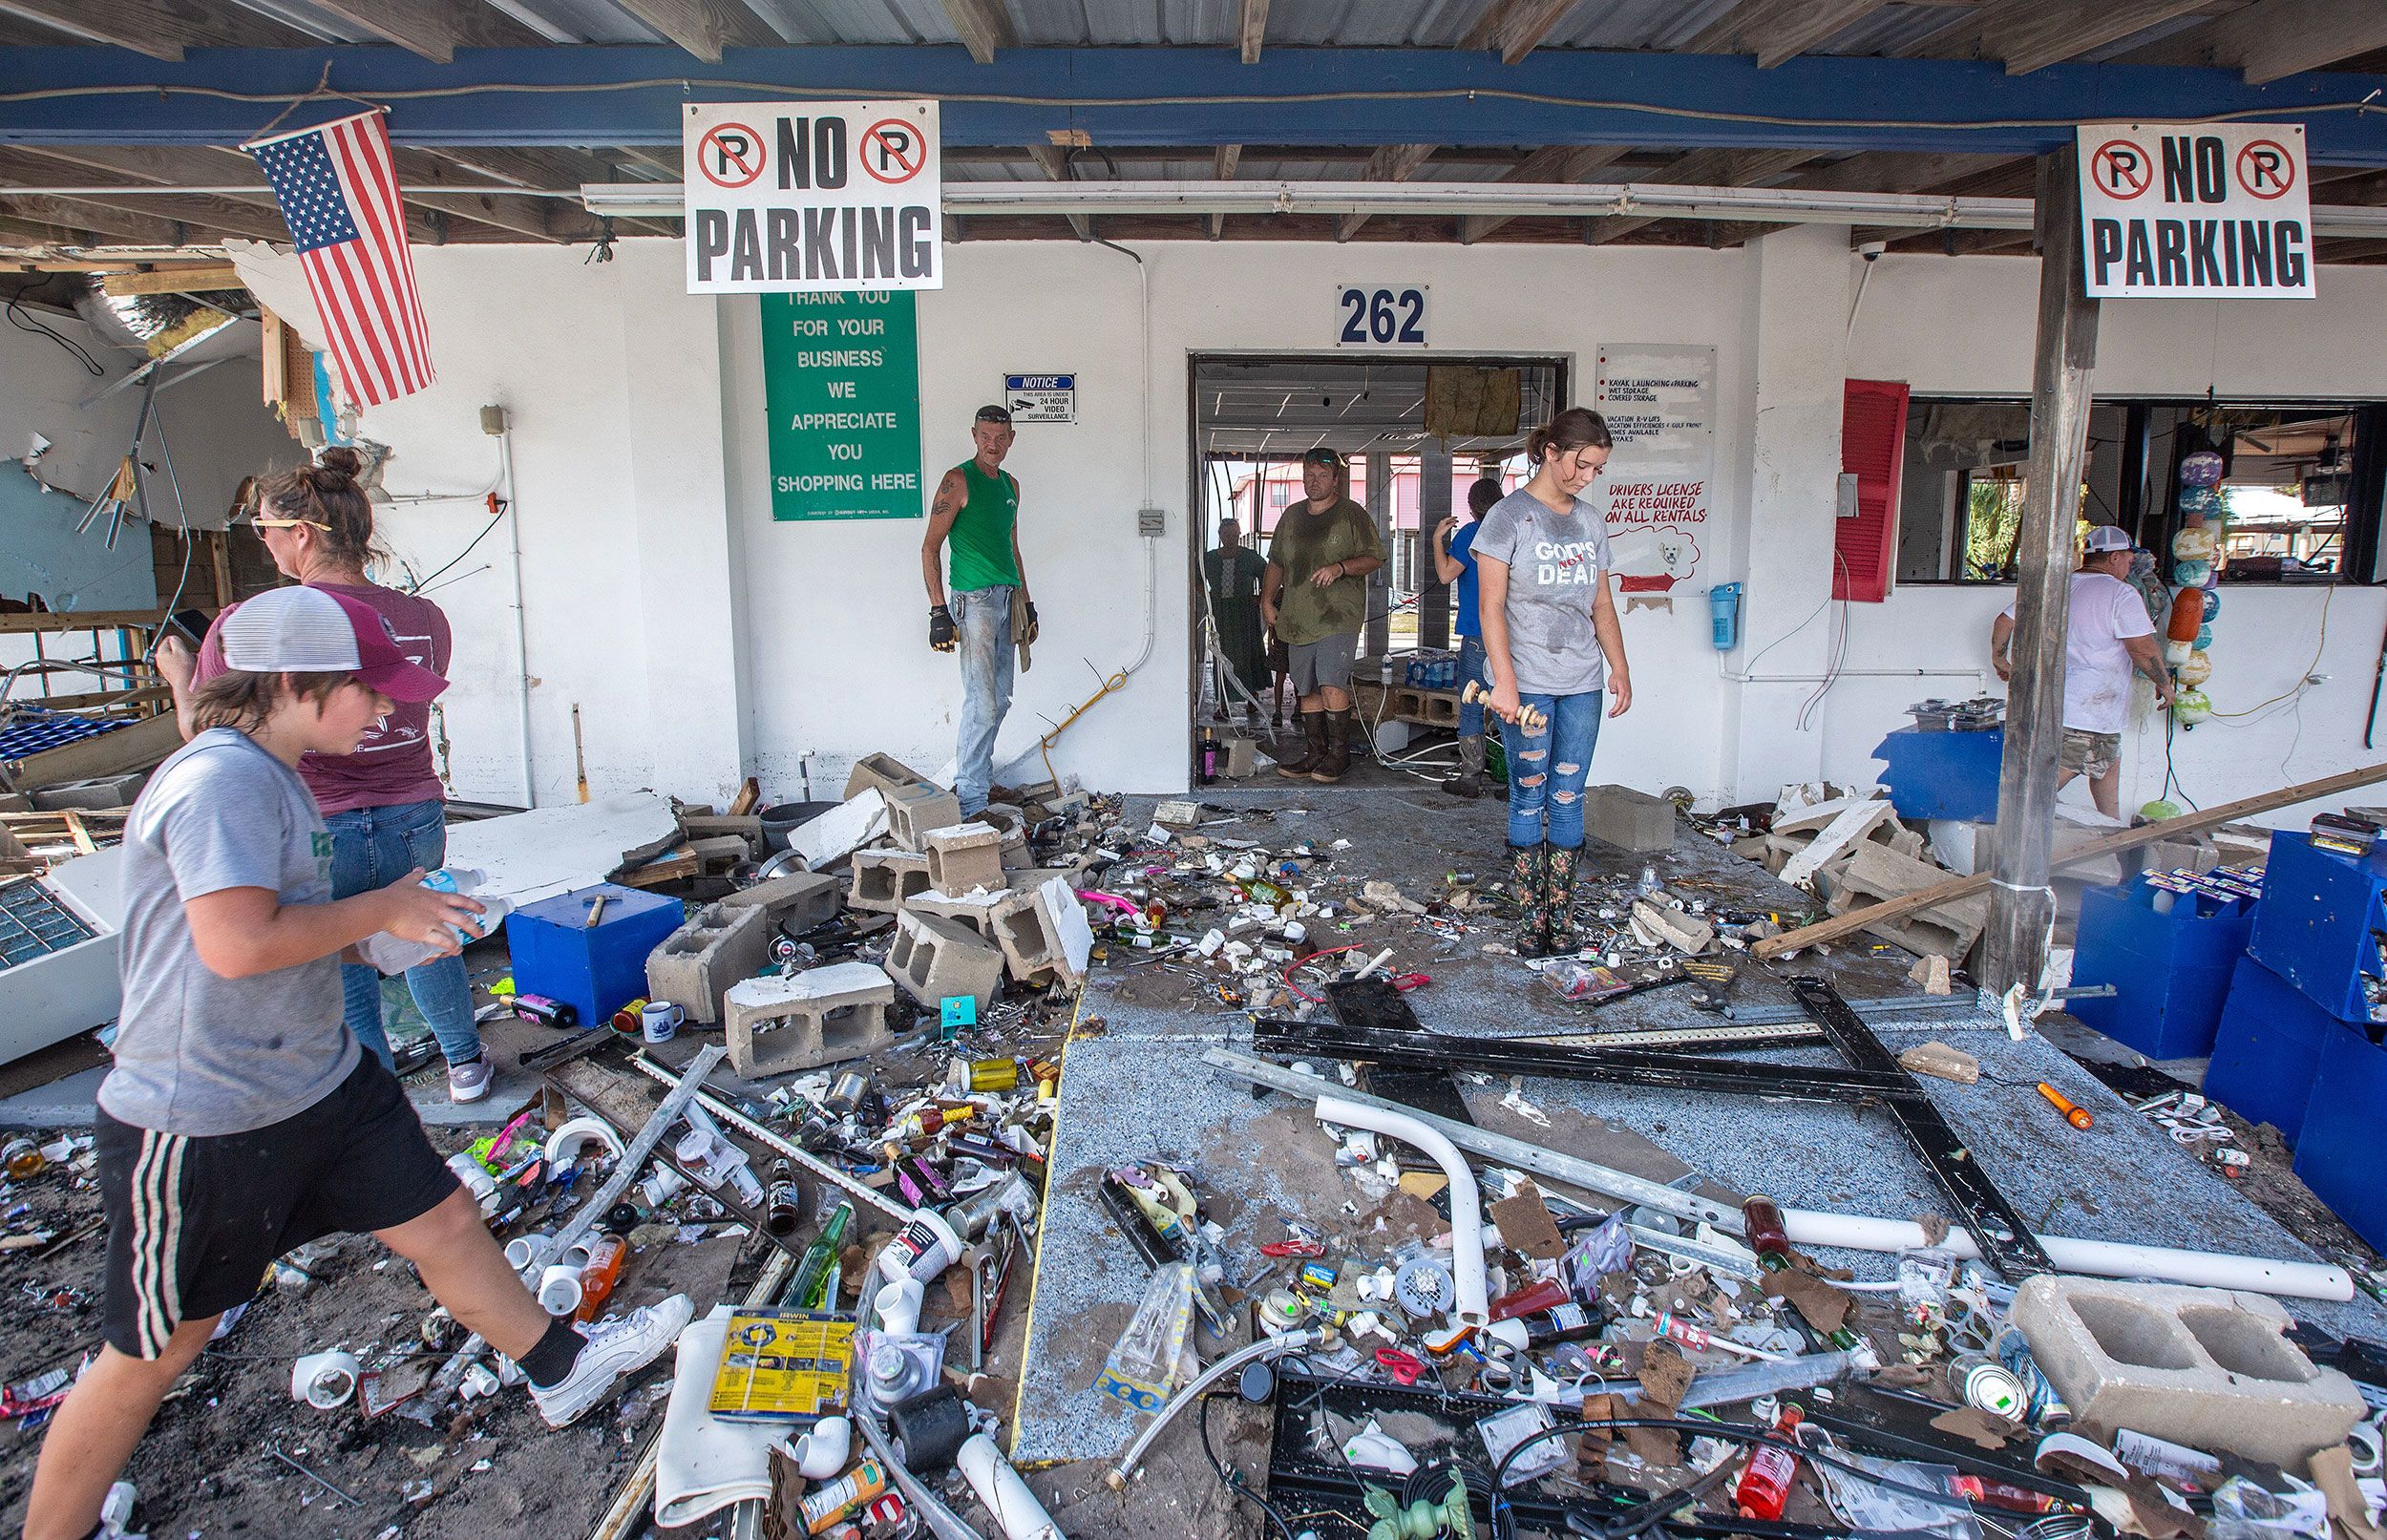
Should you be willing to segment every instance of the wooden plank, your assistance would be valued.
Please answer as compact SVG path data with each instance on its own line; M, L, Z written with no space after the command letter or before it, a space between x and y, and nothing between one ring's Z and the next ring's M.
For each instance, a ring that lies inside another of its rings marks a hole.
M235 5L213 4L201 0L0 0L0 14L25 18L92 42L124 48L166 62L180 62L188 47L228 46L272 48L311 46L318 41L303 32Z
M2001 60L2008 74L2025 74L2127 38L2137 32L2206 8L2207 0L2105 0L2093 6L2076 0L2005 0L1985 10L1980 22L1982 51L1987 57Z
M1257 63L1262 53L1270 0L1240 0L1237 32L1240 61L1247 65Z
M171 219L128 205L134 200L97 200L13 191L0 184L0 209L21 221L56 226L74 225L106 238L103 243L173 249L191 243L193 237L205 235Z
M1577 146L1545 146L1494 180L1524 185L1551 183L1580 183L1632 153L1632 147L1617 145L1581 145ZM1464 217L1460 222L1460 241L1464 245L1480 241L1510 222L1514 216Z
M1492 0L1472 29L1465 35L1460 45L1463 50L1498 49L1504 63L1514 65L1531 53L1567 13L1574 9L1579 0Z
M245 286L231 262L159 266L144 271L105 274L102 280L104 291L112 297L187 293L209 290L241 289Z
M85 825L81 813L75 810L63 810L61 815L70 835L79 853L87 854L95 853L98 848Z
M1432 144L1381 145L1371 155L1362 179L1372 182L1405 182L1426 163L1439 146ZM1349 241L1372 217L1366 213L1352 213L1341 217L1337 226L1336 241Z
M2084 296L2076 154L2068 147L2039 158L2036 229L2041 252L2026 501L2018 538L2015 637L1992 858L1994 883L1980 967L1984 984L1998 995L2016 985L2037 989L2057 901L2048 884L2062 723L2070 577L2074 566L2078 495L2084 472L2100 305Z
M373 36L387 40L438 64L452 64L456 48L539 46L548 39L480 0L310 0L314 8L336 16Z
M1685 185L1751 185L1763 182L1816 158L1814 152L1803 150L1742 150L1708 148L1690 152L1647 177L1636 178L1635 181ZM1659 222L1657 218L1644 216L1612 216L1593 220L1585 238L1586 244L1603 244Z
M1032 145L1026 147L1029 157L1050 181L1067 182L1073 179L1069 170L1067 150L1053 144ZM1091 218L1085 214L1073 213L1067 216L1069 225L1081 241L1092 241Z
M54 634L86 630L113 629L128 626L151 627L158 623L159 616L156 611L95 611L54 613L0 613L0 634Z
M37 704L54 709L84 709L95 707L137 707L169 699L172 691L163 686L151 686L133 689L97 691L85 693L42 696Z
M942 7L960 40L978 64L992 64L997 50L1018 48L1018 39L1010 19L1000 0L941 0Z
M1774 68L1878 11L1888 0L1743 0L1684 44L1683 52L1754 54L1761 69Z
M726 47L768 47L783 45L784 40L737 0L614 0L615 4L674 44L708 63L720 63Z
M2369 785L2387 782L2387 762L2338 773L2170 819L2161 820L2088 840L2051 857L2050 871L2060 871L2165 839L2181 837L2307 801L2321 800ZM1840 939L1873 923L1990 890L1993 875L1981 873L1912 893L1890 902L1789 931L1752 945L1751 955L1763 960Z

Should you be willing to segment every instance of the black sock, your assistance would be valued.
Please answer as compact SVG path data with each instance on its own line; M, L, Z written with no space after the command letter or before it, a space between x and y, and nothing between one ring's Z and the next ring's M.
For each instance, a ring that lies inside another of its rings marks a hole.
M516 1361L534 1386L542 1389L551 1388L568 1377L586 1340L567 1319L560 1318L552 1320L539 1341Z

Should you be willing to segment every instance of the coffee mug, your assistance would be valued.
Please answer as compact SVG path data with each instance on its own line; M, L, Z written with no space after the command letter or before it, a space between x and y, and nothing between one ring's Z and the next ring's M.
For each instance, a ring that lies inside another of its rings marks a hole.
M649 1002L643 1008L640 1019L643 1039L651 1045L671 1042L685 1019L684 1007L665 1002Z

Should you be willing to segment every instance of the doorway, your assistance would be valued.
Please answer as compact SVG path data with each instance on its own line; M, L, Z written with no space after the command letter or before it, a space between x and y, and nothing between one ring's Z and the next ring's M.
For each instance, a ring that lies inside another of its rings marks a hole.
M1437 576L1432 544L1436 527L1453 511L1466 521L1469 485L1489 475L1510 489L1521 483L1523 435L1565 404L1569 364L1564 358L1270 355L1196 355L1190 361L1194 475L1188 561L1192 622L1189 743L1195 785L1249 761L1258 775L1270 775L1275 747L1299 745L1298 705L1281 681L1259 622L1249 559L1230 564L1218 552L1222 520L1235 519L1242 546L1265 561L1281 516L1303 502L1302 457L1315 449L1332 449L1348 459L1349 496L1372 515L1387 563L1372 576L1355 671L1355 756L1344 784L1389 785L1442 778L1452 757L1448 728L1404 720L1386 686L1449 675L1456 665L1452 588Z

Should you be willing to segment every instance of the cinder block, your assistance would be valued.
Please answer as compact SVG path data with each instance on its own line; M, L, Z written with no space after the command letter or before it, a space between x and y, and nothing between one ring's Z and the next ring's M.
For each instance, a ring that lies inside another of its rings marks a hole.
M884 752L874 752L855 763L842 795L849 800L865 788L876 788L891 800L898 791L914 786L926 784L927 778Z
M894 982L879 966L859 962L844 962L807 970L791 978L769 977L745 981L729 990L725 1001L725 1033L729 1061L736 1074L753 1080L872 1055L893 1044L894 1036L886 1018L895 997Z
M1230 779L1246 779L1257 773L1257 741L1249 737L1232 736L1225 740L1227 753L1223 774Z
M984 823L973 821L930 831L922 838L931 888L944 895L963 895L980 889L994 890L1005 886L1002 858L1002 832Z
M772 925L802 931L833 919L843 902L843 886L831 875L801 872L769 879L727 896L719 902L729 908L762 908Z
M965 895L955 896L933 890L904 900L901 912L914 913L965 926L990 944L996 943L994 914L999 907L1013 900L1017 896L1009 889L992 891L982 889Z
M2103 1441L2124 1427L2208 1451L2235 1453L2299 1470L2312 1453L2339 1444L2364 1413L2363 1400L2346 1374L2319 1367L2284 1335L2292 1323L2286 1310L2270 1297L2246 1292L2045 1275L2022 1283L2011 1311L2039 1367L2074 1410L2074 1430Z
M875 849L856 852L852 858L852 881L846 901L854 909L894 914L905 900L931 889L927 856L910 852Z
M710 1025L722 1021L723 998L731 986L752 975L767 962L772 925L762 908L709 905L658 945L645 960L648 997L681 1005L690 1021Z
M683 833L691 840L711 840L733 837L743 840L749 857L764 844L760 817L753 815L727 815L688 813L683 812L679 820Z
M1950 880L1950 874L1936 865L1900 855L1875 840L1860 839L1839 878L1828 906L1835 915L1884 901ZM1989 899L1983 895L1956 899L1863 928L1918 955L1939 955L1961 960L1986 924Z
M1032 861L1026 835L1026 817L1019 809L1001 803L989 803L974 820L996 828L1002 835L1001 864L1006 872L1028 868Z
M1019 981L1040 987L1061 981L1074 985L1082 979L1082 970L1073 965L1066 938L1068 918L1058 909L1065 899L1073 911L1078 905L1065 879L1053 878L1037 887L1016 889L1011 900L998 907L994 914L995 937L1010 975ZM1082 912L1075 915L1080 927L1084 924Z
M896 934L888 952L886 969L900 986L921 1003L934 1006L944 999L959 996L974 996L982 1009L989 1005L1004 973L1005 952L981 939L976 932L959 923L906 910L898 916Z
M1618 785L1604 785L1587 790L1585 796L1585 812L1590 837L1628 852L1648 853L1670 851L1674 845L1676 811L1671 801Z
M955 794L933 785L921 784L898 789L887 794L888 828L898 844L909 852L924 852L926 834L932 831L950 827L961 821L960 806Z

